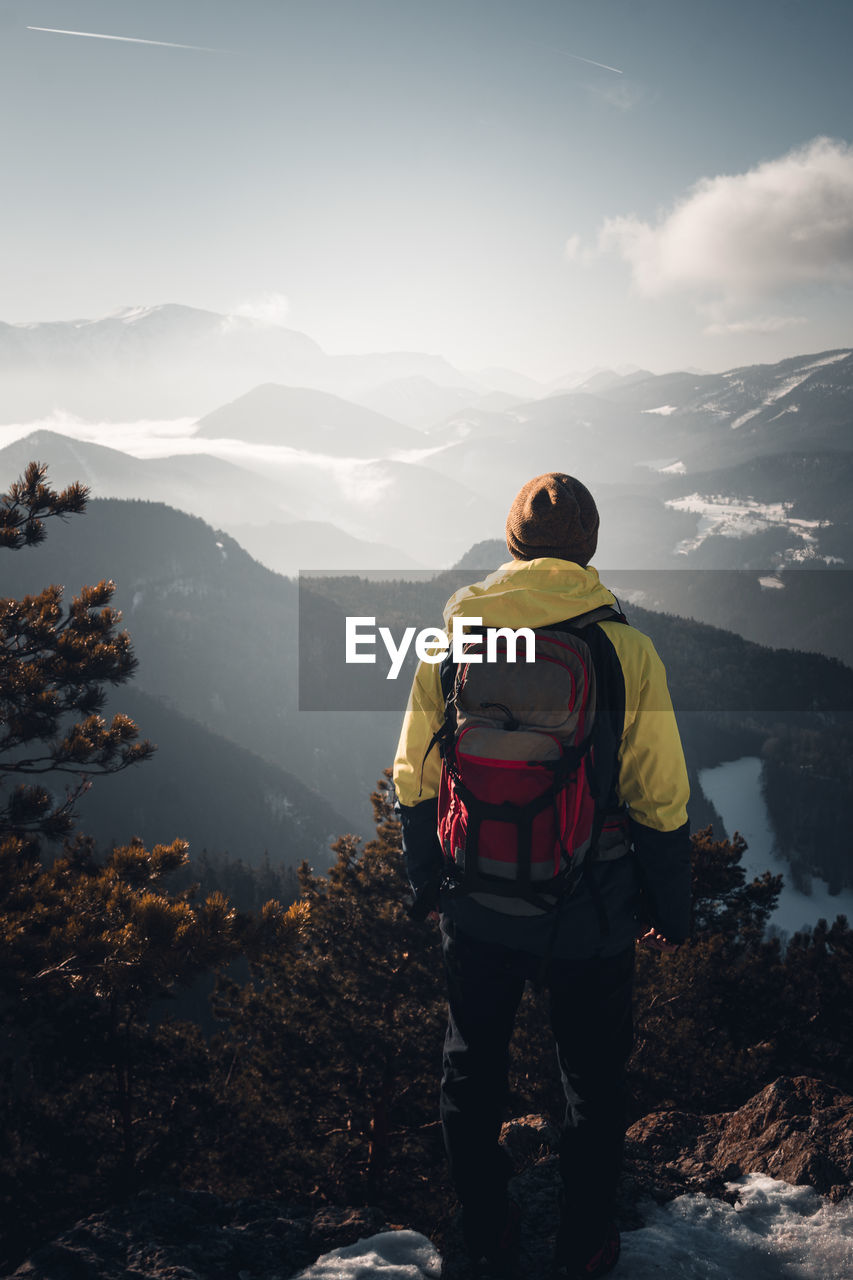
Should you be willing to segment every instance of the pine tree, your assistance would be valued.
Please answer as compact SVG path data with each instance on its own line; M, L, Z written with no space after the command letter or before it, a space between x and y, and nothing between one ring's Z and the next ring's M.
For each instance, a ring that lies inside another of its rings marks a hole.
M72 829L74 804L88 784L89 776L115 772L148 758L154 750L149 742L136 742L138 730L129 716L118 714L108 724L98 715L106 700L105 684L120 684L131 676L136 666L129 635L119 628L122 616L109 605L116 587L110 581L84 587L65 609L62 604L63 588L54 584L23 600L0 599L0 835L4 857L35 855L40 837L56 841ZM38 544L45 536L44 519L83 513L88 491L78 484L57 493L45 483L46 467L34 462L0 499L0 547L15 549ZM31 779L46 774L70 776L77 781L61 801Z
M442 976L437 929L410 921L403 906L408 888L402 869L399 825L393 817L390 783L385 779L373 799L378 834L362 848L358 838L344 835L333 847L338 859L326 877L313 875L305 864L299 873L304 896L293 908L301 917L300 944L287 955L271 956L255 969L252 983L243 989L232 983L222 987L217 1009L232 1027L228 1040L234 1066L231 1086L239 1096L245 1136L244 1175L251 1186L250 1160L268 1160L281 1187L310 1189L351 1202L404 1200L422 1210L433 1193L427 1169L443 1178L443 1162L435 1113L444 1019Z
M61 586L49 586L36 596L0 600L0 784L13 785L0 804L0 1113L4 1160L0 1164L0 1217L16 1225L8 1249L31 1243L32 1233L88 1208L92 1195L102 1198L134 1185L147 1166L180 1163L175 1133L184 1132L182 1099L175 1092L176 1067L190 1063L197 1088L209 1070L208 1054L196 1034L169 1027L152 1030L150 1016L153 1002L169 997L176 987L239 956L286 950L296 935L297 918L270 901L258 915L240 915L218 891L197 903L193 885L175 893L168 882L187 863L187 846L181 839L149 850L136 838L98 860L92 842L81 835L70 841L75 801L91 774L110 774L147 758L153 750L126 715L101 720L106 684L126 681L137 665L128 634L119 629L121 616L109 606L114 584L105 582L83 590L64 611ZM45 517L82 513L87 491L77 485L57 494L45 484L45 468L34 463L0 502L0 545L15 550L43 539ZM42 773L70 774L77 784L61 802L29 778ZM42 846L66 837L59 855L43 859Z

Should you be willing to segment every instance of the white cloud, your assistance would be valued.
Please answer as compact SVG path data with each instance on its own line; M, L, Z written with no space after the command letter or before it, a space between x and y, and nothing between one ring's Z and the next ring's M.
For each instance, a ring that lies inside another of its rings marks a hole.
M580 257L581 251L581 237L576 233L569 237L565 243L564 249L565 255L567 260L572 261L576 260Z
M631 215L606 219L598 236L598 252L615 251L630 265L637 288L650 297L683 290L734 302L778 295L802 286L853 282L853 147L842 141L816 137L811 143L743 173L702 179L654 225Z
M278 327L284 327L288 319L290 311L290 303L286 296L280 293L271 292L246 301L231 310L230 316L257 321L263 324Z

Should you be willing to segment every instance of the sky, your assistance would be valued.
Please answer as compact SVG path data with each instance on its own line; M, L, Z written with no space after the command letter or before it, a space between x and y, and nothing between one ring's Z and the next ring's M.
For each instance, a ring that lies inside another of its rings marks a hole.
M599 366L719 369L853 344L853 81L849 69L853 8L847 0L717 0L712 4L669 0L249 0L0 0L0 174L0 320L17 323L106 315L122 307L177 302L223 312L253 314L307 333L330 352L406 349L439 353L464 370L507 366L543 380Z

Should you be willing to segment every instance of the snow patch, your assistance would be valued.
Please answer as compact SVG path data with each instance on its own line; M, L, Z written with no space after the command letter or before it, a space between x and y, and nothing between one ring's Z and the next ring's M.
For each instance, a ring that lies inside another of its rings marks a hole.
M646 1226L622 1235L622 1260L617 1271L639 1280L727 1280L747 1276L753 1280L846 1280L853 1272L853 1200L831 1205L810 1187L794 1185L753 1173L726 1186L738 1195L735 1205L696 1194L682 1196L664 1205L646 1205ZM439 1280L442 1258L427 1238L411 1230L389 1231L360 1240L356 1244L333 1250L299 1273L295 1280Z
M814 559L817 555L817 541L813 530L828 527L832 522L825 520L806 520L789 515L793 502L762 504L751 498L736 499L718 495L705 496L695 493L680 498L667 500L665 505L673 509L697 514L701 517L696 535L679 543L676 548L676 553L685 555L695 550L710 536L737 538L746 537L773 527L782 528L805 544L802 548L793 548L785 552L785 559Z
M817 366L806 366L805 370L789 378L782 381L775 390L771 391L765 398L763 402L763 406L768 406L774 403L806 381L812 368Z
M800 411L800 406L796 404L787 406L768 420L768 423L774 422L787 415L797 413Z
M748 411L732 421L730 425L732 429L737 429L756 416L762 411L759 407Z
M311 1266L299 1273L295 1280L374 1280L438 1280L441 1272L441 1257L430 1241L419 1233L409 1230L385 1232L363 1239L352 1245L336 1249L322 1256Z
M747 1276L752 1280L846 1280L853 1272L853 1204L850 1200L834 1205L826 1201L812 1188L789 1184L754 1173L727 1186L739 1193L736 1204L691 1194L649 1210L645 1228L623 1234L624 1271L633 1280L656 1280L665 1275L668 1280L727 1280Z
M809 370L813 370L822 367L833 364L846 359L853 353L851 350L846 350L839 353L822 358L803 367Z
M640 411L646 414L653 414L663 416L668 416L677 411L677 406L670 405L666 404L658 407L647 409Z

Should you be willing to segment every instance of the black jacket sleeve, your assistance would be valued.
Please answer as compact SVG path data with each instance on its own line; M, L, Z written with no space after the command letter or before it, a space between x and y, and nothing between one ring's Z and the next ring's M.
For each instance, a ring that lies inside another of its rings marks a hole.
M406 873L413 891L414 900L408 911L412 918L423 920L433 910L437 909L440 884L444 874L444 860L437 833L438 799L433 797L413 806L401 805L398 799L395 807L401 822L403 854Z
M650 923L671 942L677 944L683 942L689 934L692 881L689 822L672 831L657 831L631 819L630 827L634 851Z

